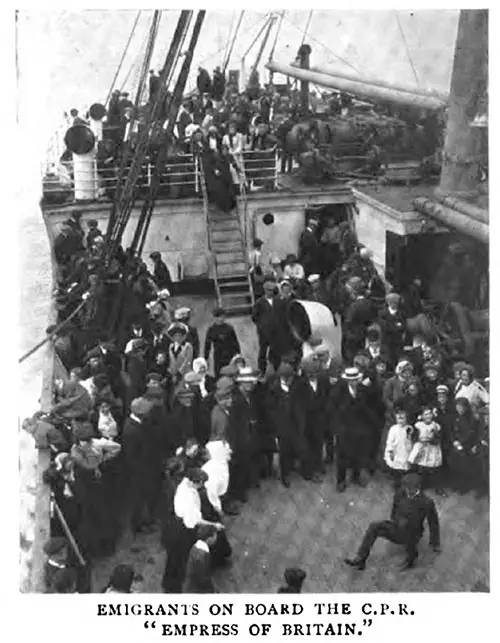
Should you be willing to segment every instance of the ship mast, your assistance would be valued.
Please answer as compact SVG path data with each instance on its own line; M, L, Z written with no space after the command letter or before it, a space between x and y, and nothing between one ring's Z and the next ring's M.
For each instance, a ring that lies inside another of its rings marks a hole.
M479 166L487 156L487 130L471 126L480 108L486 93L488 78L488 10L462 10L460 14L451 83L447 126L444 146L441 179L439 189L440 194L466 197L477 195L479 186Z

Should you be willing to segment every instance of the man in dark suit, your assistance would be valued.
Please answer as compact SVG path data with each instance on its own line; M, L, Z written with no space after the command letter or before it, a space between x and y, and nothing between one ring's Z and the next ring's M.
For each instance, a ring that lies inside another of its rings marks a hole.
M254 305L252 312L252 319L257 328L259 344L258 367L261 373L265 374L267 366L267 358L270 362L276 371L280 361L279 352L276 346L277 342L276 335L276 285L274 281L264 281L264 294Z
M316 218L312 217L309 220L305 229L302 233L299 240L299 262L303 265L306 275L307 276L311 274L320 272L320 259L321 251L320 244L317 232L319 222Z
M154 265L153 276L154 281L159 289L167 289L172 293L172 279L169 271L167 266L163 261L159 252L155 251L150 254L150 258L152 259Z
M190 548L186 566L185 577L182 588L182 593L216 593L212 580L212 569L210 548L215 545L217 538L217 530L213 525L203 524L199 524L196 529L198 538L194 545Z
M336 399L337 431L337 490L342 493L346 487L346 475L349 468L352 472L352 481L360 486L364 486L360 476L362 468L368 468L370 464L371 449L373 442L373 432L377 425L377 419L374 412L370 407L365 387L359 385L364 377L357 367L346 368L342 376L343 383L340 387Z
M401 569L407 570L413 567L418 556L417 546L423 534L425 521L428 522L430 534L430 544L435 552L440 552L440 540L439 519L434 501L425 495L421 490L422 482L419 474L411 473L403 476L401 488L395 492L390 520L373 522L369 525L355 558L344 560L347 564L359 570L363 570L372 547L377 538L381 537L397 544L405 545L406 553L406 559Z
M233 357L240 353L240 345L233 326L226 322L225 312L223 308L218 307L213 311L214 318L214 322L207 330L204 347L204 356L207 362L213 345L214 355L213 354L214 369L215 377L219 376L221 368L228 365Z
M308 452L306 478L316 482L322 482L321 475L325 473L325 469L323 461L323 446L326 434L330 432L326 429L332 422L332 415L330 411L330 384L326 377L322 377L320 371L320 365L315 355L302 361L303 380L297 394L300 399L305 416L305 436Z
M296 376L294 368L289 363L283 363L278 367L277 378L270 382L266 402L266 419L277 442L280 462L280 477L282 484L286 487L290 486L289 475L293 467L294 458L299 459L302 472L305 476L305 469L307 452L304 433L305 429L305 415L299 398L296 393L300 382Z
M374 319L374 312L372 304L365 296L365 289L363 281L358 277L354 276L349 279L347 285L351 294L352 300L345 312L343 323L343 351L346 361L351 362L356 354L365 348L365 341L367 330Z

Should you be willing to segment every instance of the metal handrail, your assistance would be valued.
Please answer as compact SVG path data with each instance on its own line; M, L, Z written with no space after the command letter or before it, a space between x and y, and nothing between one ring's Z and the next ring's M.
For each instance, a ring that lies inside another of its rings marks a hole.
M161 172L159 186L163 187L188 186L194 187L195 192L199 192L200 182L200 164L193 154L178 154L179 162L165 164L165 170ZM242 152L244 169L251 173L250 181L272 181L276 187L279 174L277 166L277 152L270 156L270 151L251 151L247 150ZM95 158L89 171L89 178L80 178L80 186L96 186L96 190L100 191L116 186L118 178L115 174L116 167L102 166ZM75 187L74 177L72 176L73 162L69 161L60 164L65 168L67 175L61 178L55 176L51 179L51 174L47 173L42 177L43 189L45 194L63 193ZM141 172L137 182L137 187L150 187L152 178L151 164L148 159L140 165ZM132 168L130 162L124 173L125 178ZM187 181L185 177L193 177ZM54 174L58 171L56 167Z

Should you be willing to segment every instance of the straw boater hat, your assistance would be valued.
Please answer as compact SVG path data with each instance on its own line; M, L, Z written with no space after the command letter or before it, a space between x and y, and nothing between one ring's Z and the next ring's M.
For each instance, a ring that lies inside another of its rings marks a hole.
M344 371L341 376L341 378L347 381L360 381L363 377L363 376L360 370L356 367L349 367L344 370Z
M257 382L259 375L250 367L245 366L240 369L238 374L236 377L236 382L240 383L243 382Z
M444 385L445 384L441 384L436 387L436 392L439 393L445 393L449 394L450 390L449 390L448 386Z
M186 337L189 331L188 327L185 324L177 322L175 323L174 323L169 326L167 332L167 334L171 339L174 334L179 333Z
M318 274L311 274L313 275L309 275L307 279L310 284L315 283L320 281L320 275Z

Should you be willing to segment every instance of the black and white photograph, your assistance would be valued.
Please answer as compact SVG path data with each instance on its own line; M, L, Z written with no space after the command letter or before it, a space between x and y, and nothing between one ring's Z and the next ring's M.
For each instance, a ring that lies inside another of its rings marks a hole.
M293 594L490 593L490 571L488 21L488 9L339 9L236 7L223 9L145 8L19 10L9 15L15 27L16 114L25 183L17 199L19 331L18 368L19 551L5 554L19 559L19 591L24 594Z

